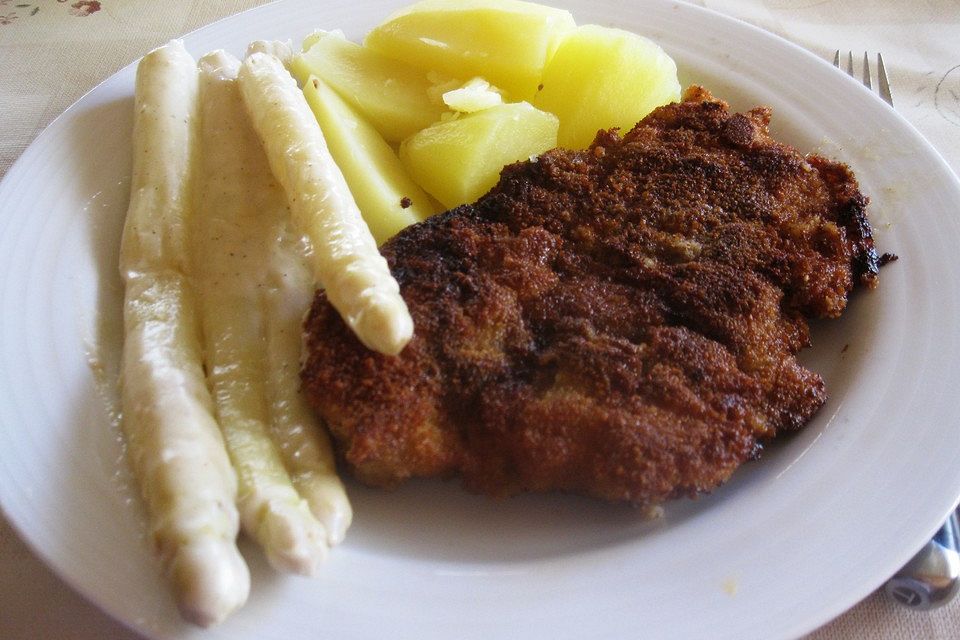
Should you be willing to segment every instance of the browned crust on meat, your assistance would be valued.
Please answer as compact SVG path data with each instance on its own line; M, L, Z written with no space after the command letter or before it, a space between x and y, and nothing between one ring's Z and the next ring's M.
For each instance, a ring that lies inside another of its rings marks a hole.
M525 491L570 491L607 499L649 504L714 489L780 431L802 427L826 400L822 378L798 364L794 355L809 343L808 317L839 317L855 284L875 286L878 268L863 197L847 167L816 156L805 157L768 136L769 109L730 114L725 104L698 87L687 90L684 102L658 109L623 137L603 131L585 152L555 150L504 169L499 184L481 200L406 229L382 247L415 321L415 337L399 357L386 357L363 349L320 292L306 322L307 357L302 375L306 394L332 431L343 460L363 482L390 487L409 477L459 475L469 490L499 495Z

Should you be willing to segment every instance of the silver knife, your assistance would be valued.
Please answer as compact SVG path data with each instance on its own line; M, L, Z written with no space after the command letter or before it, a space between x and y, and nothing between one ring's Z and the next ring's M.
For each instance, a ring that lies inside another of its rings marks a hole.
M958 512L954 510L934 537L896 574L885 585L886 592L904 606L918 610L930 610L950 602L960 589L960 524L958 524Z

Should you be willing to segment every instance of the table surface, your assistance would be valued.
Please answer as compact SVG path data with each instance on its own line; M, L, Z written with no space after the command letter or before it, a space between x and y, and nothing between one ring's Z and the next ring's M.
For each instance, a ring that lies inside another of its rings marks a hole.
M0 178L47 123L100 81L162 42L241 10L261 4L265 0L167 0L163 3L135 0L0 0ZM956 172L960 173L960 10L955 0L921 0L908 3L886 0L694 0L698 4L747 21L778 34L823 57L832 58L834 50L882 52L891 77L897 110L930 140ZM136 640L137 636L83 600L36 558L0 515L0 638L11 640L50 638ZM941 609L928 613L905 610L878 591L831 623L808 636L807 640L868 638L872 640L953 639L960 635L960 599Z

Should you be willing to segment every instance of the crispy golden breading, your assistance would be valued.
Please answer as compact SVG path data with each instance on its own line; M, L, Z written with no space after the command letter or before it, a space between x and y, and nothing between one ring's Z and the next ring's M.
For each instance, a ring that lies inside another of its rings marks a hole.
M492 494L561 490L643 505L714 489L779 432L802 427L826 400L822 378L798 364L794 355L809 343L807 317L839 317L854 285L875 286L878 265L866 216L866 201L847 167L816 156L807 157L767 136L768 108L730 115L726 104L696 86L687 91L684 102L659 108L623 137L606 131L585 151L556 150L504 169L499 185L480 200L406 229L382 247L415 321L415 337L398 358L369 352L356 340L320 292L305 325L308 354L302 377L312 404L329 425L346 465L364 482L387 487L414 476L460 475L469 490Z

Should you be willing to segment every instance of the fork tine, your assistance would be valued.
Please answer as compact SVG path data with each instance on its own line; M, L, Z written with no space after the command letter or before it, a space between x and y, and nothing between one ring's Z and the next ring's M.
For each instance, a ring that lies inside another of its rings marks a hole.
M882 56L879 52L877 55L879 91L881 98L885 100L890 106L893 106L893 100L888 78L883 61Z
M889 81L881 53L877 53L877 72L878 93L880 97L892 107L893 103L892 94ZM862 75L862 82L867 89L873 90L873 85L870 70L869 54L864 52ZM846 63L846 72L850 77L855 77L853 56L852 51L848 51ZM835 52L833 59L833 64L836 68L841 69L841 52L838 48Z
M868 56L866 52L864 52L863 67L863 83L867 88L872 90L872 86L870 72L869 61Z

